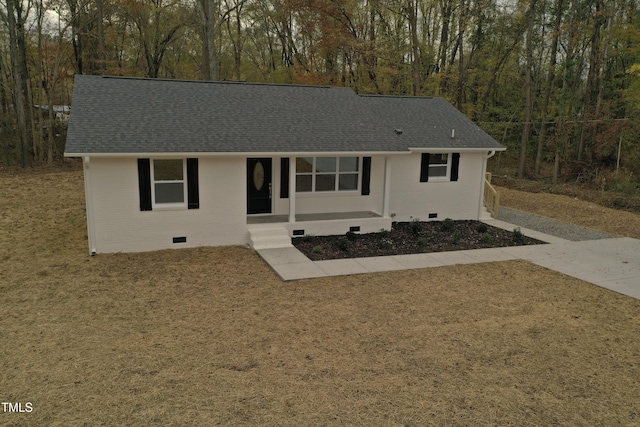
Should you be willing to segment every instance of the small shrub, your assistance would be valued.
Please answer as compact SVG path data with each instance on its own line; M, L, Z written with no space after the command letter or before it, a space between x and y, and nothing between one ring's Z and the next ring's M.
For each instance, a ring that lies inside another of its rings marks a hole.
M445 218L441 223L441 231L446 231L444 232L452 231L454 227L455 223L454 222L451 218Z
M386 238L388 237L390 233L389 230L382 228L379 233L382 238Z
M379 243L379 248L382 249L391 249L393 245L393 243L390 239L386 238L382 238Z
M358 235L355 233L351 231L350 231L346 233L345 236L348 241L352 242L356 241Z
M613 207L618 208L624 208L626 205L625 201L623 197L617 197L613 200L612 205Z
M342 251L348 251L348 250L350 246L350 242L346 237L342 237L338 239L337 244L338 248Z
M486 233L481 236L481 242L486 244L491 242L492 240L492 236L490 234L486 234Z
M459 230L457 230L453 233L452 238L452 243L457 245L458 244L460 243L461 237L461 231Z
M513 231L513 240L517 243L524 243L525 235L522 233L520 228L515 228Z
M306 243L308 243L312 241L314 237L314 236L310 234L306 234L302 237L302 241Z
M410 221L410 227L412 234L417 235L415 236L419 235L422 230L423 226L423 225L418 218L416 218Z
M312 252L316 254L319 254L323 252L323 250L322 246L318 245L313 247Z
M417 244L422 247L426 246L428 243L428 239L425 237L419 237L417 240Z
M479 223L476 228L476 231L483 234L488 232L488 227L487 225L483 223Z

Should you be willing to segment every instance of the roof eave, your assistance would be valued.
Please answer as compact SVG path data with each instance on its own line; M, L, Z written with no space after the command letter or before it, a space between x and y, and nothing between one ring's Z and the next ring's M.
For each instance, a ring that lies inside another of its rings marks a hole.
M113 153L104 152L92 153L75 153L77 152L64 153L64 157L136 157L134 158L149 157L157 158L164 157L241 157L259 157L278 156L282 157L327 155L342 156L389 155L404 155L411 154L411 151L306 151L302 152L299 151L295 152L149 152Z
M475 152L498 151L506 151L506 147L502 146L503 147L474 147L460 148L450 147L432 148L414 147L410 147L409 151L413 153L439 153L462 152Z

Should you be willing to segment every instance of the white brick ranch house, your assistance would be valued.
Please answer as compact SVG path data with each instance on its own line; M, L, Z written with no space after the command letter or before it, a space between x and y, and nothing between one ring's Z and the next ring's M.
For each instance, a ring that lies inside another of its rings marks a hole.
M213 82L90 76L76 76L65 156L83 158L89 247L91 253L144 251L171 248L222 245L276 246L290 244L289 236L308 234L343 234L348 231L369 232L391 227L391 221L457 219L478 219L483 213L483 190L487 159L497 151L506 149L443 99L430 97L362 96L347 88L227 82Z

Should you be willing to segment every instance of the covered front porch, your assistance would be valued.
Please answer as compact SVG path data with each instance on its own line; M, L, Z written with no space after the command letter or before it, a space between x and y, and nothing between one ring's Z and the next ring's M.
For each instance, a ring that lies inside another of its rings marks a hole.
M322 213L300 214L295 214L295 222L323 221L330 220L360 219L365 218L381 218L381 215L375 212L367 211L361 211L357 212L342 212ZM269 215L255 216L247 215L247 224L261 224L284 223L289 222L289 215Z
M388 156L372 156L331 154L323 153L323 156L298 158L293 156L247 158L247 209L246 222L251 246L274 247L290 245L290 237L309 235L336 235L350 232L363 233L376 232L383 228L390 229L392 220L389 211L390 162ZM312 172L298 172L312 167Z
M291 237L310 235L340 235L348 232L363 233L369 233L391 228L392 219L370 211L363 211L359 212L320 213L308 214L296 214L296 222L289 222L289 215L247 216L247 224L250 246L256 249L291 246Z

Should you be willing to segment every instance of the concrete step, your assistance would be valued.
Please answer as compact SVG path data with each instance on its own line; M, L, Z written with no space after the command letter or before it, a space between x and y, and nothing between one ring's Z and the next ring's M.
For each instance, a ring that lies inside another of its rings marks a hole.
M484 205L480 216L480 220L484 220L491 219L493 218L491 214L486 207Z
M250 236L249 241L250 246L255 250L277 248L292 247L291 239L286 228L282 226L277 226L275 227L272 226L268 227L257 227L249 229Z

